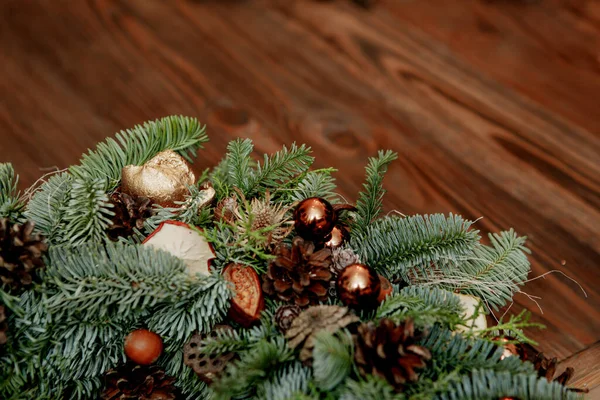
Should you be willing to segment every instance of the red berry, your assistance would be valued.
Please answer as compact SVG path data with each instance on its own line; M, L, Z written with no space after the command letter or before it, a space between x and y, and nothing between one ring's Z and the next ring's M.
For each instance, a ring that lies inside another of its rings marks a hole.
M140 329L132 332L125 338L124 349L125 353L129 359L140 365L149 365L154 363L160 356L163 350L163 345L161 337L155 333L145 329Z

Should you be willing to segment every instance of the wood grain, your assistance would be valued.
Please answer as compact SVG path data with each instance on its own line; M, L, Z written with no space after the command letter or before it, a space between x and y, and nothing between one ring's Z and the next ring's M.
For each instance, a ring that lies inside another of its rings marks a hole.
M120 129L168 114L196 115L209 126L212 143L199 155L198 169L216 164L229 140L238 136L253 138L259 152L271 152L283 143L304 142L314 147L318 167L333 165L340 170L336 178L345 197L354 200L363 180L365 159L383 147L398 151L401 157L390 170L385 207L405 213L456 212L471 218L486 217L477 224L483 233L512 227L529 237L533 263L532 280L516 298L510 312L528 308L548 329L528 332L547 355L567 358L600 340L600 112L600 6L593 0L542 0L535 2L511 0L466 0L449 4L441 0L382 1L369 12L346 1L317 2L309 0L197 0L165 2L157 0L113 0L79 1L10 0L0 3L0 159L13 162L21 174L23 187L31 184L49 167L63 168L75 162L83 151ZM573 282L558 273L542 276L557 269L580 283L587 295ZM539 307L528 296L540 296Z

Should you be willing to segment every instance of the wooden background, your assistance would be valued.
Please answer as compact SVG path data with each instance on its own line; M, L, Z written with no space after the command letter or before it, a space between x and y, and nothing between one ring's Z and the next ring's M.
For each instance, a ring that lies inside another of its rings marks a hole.
M578 368L575 384L600 385L600 112L600 2L593 0L383 0L371 10L364 10L347 0L221 0L171 1L149 0L94 1L50 0L5 0L0 3L0 160L13 162L26 188L50 167L62 168L76 162L81 153L112 133L144 121L171 114L195 115L208 125L212 141L199 158L199 169L218 162L229 140L238 136L254 138L259 152L271 152L284 143L305 142L314 147L318 167L335 165L341 191L353 201L362 183L365 160L381 148L392 148L401 154L388 176L386 208L406 213L456 212L471 218L485 217L477 225L484 232L514 227L528 236L533 255L532 280L549 271L562 271L582 285L587 298L575 283L556 273L528 283L523 292L539 298L541 310L524 294L517 294L512 312L526 307L547 330L529 332L544 352Z

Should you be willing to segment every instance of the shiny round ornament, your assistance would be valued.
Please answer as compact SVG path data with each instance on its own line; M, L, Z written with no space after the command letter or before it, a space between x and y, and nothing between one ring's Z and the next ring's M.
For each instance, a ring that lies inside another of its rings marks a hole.
M130 165L123 167L122 172L121 191L130 195L141 196L149 198L154 202L164 207L175 207L177 202L183 202L189 192L188 186L194 185L196 179L191 167L184 158L177 153L171 150L167 150L159 153L153 158L141 166Z
M348 229L344 227L338 225L333 228L330 234L326 238L325 246L333 250L340 247L349 240L349 236Z
M295 228L298 234L304 239L318 242L322 242L332 231L337 220L337 215L332 205L327 201L321 198L314 197L303 200L299 203L294 213Z
M132 332L126 337L124 345L124 350L127 357L137 364L142 365L150 365L157 361L163 350L163 343L161 337L155 333L145 329L139 329Z
M344 305L354 308L366 309L375 308L379 303L379 298L381 291L381 281L379 276L373 268L363 264L352 264L344 268L339 274L336 286L338 296Z

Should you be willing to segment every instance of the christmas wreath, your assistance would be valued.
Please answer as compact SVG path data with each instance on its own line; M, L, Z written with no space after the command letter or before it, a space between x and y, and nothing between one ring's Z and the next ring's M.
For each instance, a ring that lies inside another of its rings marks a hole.
M117 134L83 156L79 164L46 176L23 194L17 192L18 177L10 164L0 164L0 398L5 399L346 399L572 399L581 395L565 385L573 372L570 368L555 378L556 361L532 353L522 328L532 325L525 312L487 327L486 313L506 305L526 280L530 268L524 239L511 230L491 235L489 245L482 244L473 222L456 215L381 215L384 173L397 154L384 150L368 161L364 186L355 205L347 204L335 191L333 168L312 170L311 148L294 144L256 161L251 140L233 140L220 164L196 177L188 162L208 139L203 126L194 118L168 117Z

